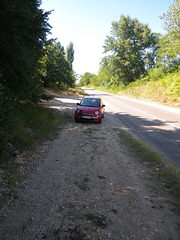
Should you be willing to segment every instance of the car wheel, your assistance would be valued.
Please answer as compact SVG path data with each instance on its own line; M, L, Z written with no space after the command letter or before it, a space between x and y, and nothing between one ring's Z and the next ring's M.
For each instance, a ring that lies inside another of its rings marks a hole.
M98 123L101 124L102 120L100 119Z

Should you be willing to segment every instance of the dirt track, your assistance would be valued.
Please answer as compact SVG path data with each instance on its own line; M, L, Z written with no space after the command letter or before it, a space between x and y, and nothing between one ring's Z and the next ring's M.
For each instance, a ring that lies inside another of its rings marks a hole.
M75 123L73 117L74 106L74 101L59 101L56 99L51 101L50 105L64 112L68 118L68 122L60 132L57 138L40 148L38 155L33 153L28 158L37 163L24 180L19 183L13 196L4 205L1 210L0 239L59 239L74 240L89 239L96 240L100 239L149 240L176 240L180 239L180 218L177 214L177 209L174 205L170 195L163 185L157 182L156 178L152 175L147 163L143 164L137 161L132 152L122 145L118 134L120 130L126 127L120 124L107 113L101 124ZM15 160L20 161L28 155L24 155Z

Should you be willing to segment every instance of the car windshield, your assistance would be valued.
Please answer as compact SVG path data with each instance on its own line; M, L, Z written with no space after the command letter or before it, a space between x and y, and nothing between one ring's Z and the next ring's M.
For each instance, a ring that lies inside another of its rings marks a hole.
M83 98L80 104L81 106L96 107L100 107L100 99L96 98Z

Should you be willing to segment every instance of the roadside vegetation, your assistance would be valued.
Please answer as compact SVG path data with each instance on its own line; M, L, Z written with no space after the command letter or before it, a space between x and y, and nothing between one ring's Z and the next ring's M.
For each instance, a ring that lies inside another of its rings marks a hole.
M167 12L162 14L161 18L164 22L164 29L166 30L166 34L162 35L158 33L153 33L147 24L140 23L137 18L133 19L129 16L121 15L120 20L116 22L112 22L112 27L110 35L106 37L104 47L104 53L107 55L102 59L98 75L86 73L81 77L79 84L81 86L86 86L123 95L133 96L137 98L146 99L166 104L180 108L180 30L180 0L174 0Z
M51 99L57 96L77 96L85 94L83 90L74 88L70 88L66 91L49 89L45 91L46 95L46 100L42 100L40 104L30 104L28 103L20 104L16 107L12 106L10 110L5 104L2 108L1 111L6 118L6 121L2 121L0 127L0 137L1 141L0 150L1 153L0 158L0 164L5 163L7 159L13 156L13 152L17 149L20 153L24 149L35 146L40 143L44 140L52 137L56 134L58 130L63 124L65 120L64 115L59 112L55 111L47 106L46 102ZM14 145L8 149L8 144ZM6 104L10 104L7 101Z
M178 200L179 203L180 199L180 169L179 169L172 164L160 154L148 145L147 145L143 142L133 137L125 131L121 131L119 135L121 143L125 144L128 147L132 149L135 156L142 162L148 165L153 171L153 172L157 177L159 182L161 182L165 188L169 190L172 195Z
M0 163L6 162L12 154L17 154L19 150L32 145L41 140L53 134L55 130L62 121L62 117L58 114L47 108L43 103L53 97L47 94L46 88L51 88L62 91L66 90L70 87L75 87L75 73L73 72L72 65L74 58L74 51L72 42L67 46L66 51L59 41L52 39L48 40L47 35L51 32L51 27L48 22L51 12L46 12L40 8L41 0L28 1L18 0L13 1L9 0L2 0L0 14L0 30L1 34L0 45Z
M44 139L48 138L57 131L59 124L61 124L63 120L62 116L54 111L48 108L43 105L22 104L19 106L15 108L17 109L12 109L11 114L7 114L6 122L3 122L0 127L0 137L1 141L0 150L1 153L0 158L0 163L4 163L13 154L16 149L20 152L27 147L31 147ZM11 147L9 149L8 147L11 143Z
M155 70L154 69L151 71L149 71L149 75L148 75L144 78L140 79L140 80L130 84L122 91L121 90L120 94L125 94L127 95L137 97L135 98L150 100L164 104L174 107L180 108L180 71L178 71L171 73L164 74L164 76L159 76L158 79L156 75L162 74L161 73L161 71Z
M151 69L146 76L139 79L129 84L123 88L121 88L121 90L116 87L112 88L100 86L94 86L90 84L88 87L94 87L95 89L110 92L115 94L127 96L132 97L139 99L146 100L159 103L173 107L178 108L180 108L180 71L176 71L171 73L165 73L159 69Z

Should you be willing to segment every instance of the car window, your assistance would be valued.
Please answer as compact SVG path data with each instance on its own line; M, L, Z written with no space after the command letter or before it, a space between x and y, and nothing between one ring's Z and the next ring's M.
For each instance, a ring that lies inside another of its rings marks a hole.
M96 107L100 107L100 99L92 98L86 98L82 99L82 100L80 104L82 106Z

